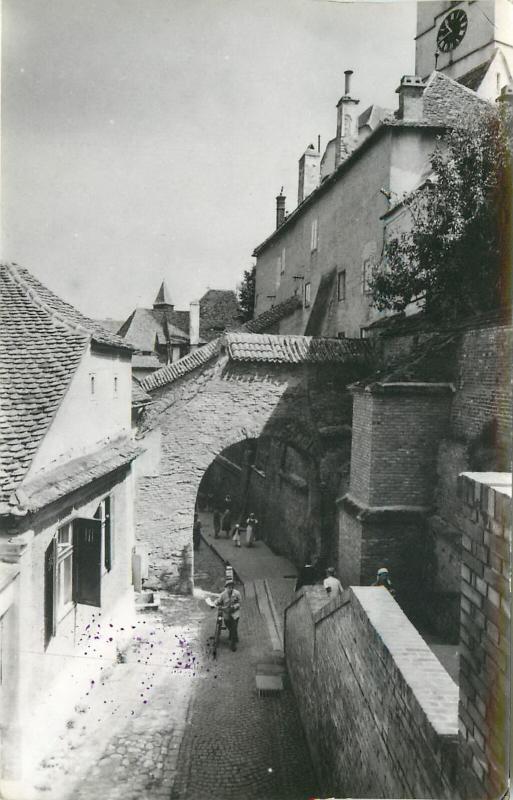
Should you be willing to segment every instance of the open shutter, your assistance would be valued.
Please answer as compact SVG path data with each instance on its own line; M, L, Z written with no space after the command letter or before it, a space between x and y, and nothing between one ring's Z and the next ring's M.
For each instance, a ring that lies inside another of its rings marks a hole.
M44 567L44 638L46 647L51 639L55 635L56 625L55 596L56 566L57 543L53 538L45 552Z
M73 549L74 575L73 598L75 602L99 607L101 603L101 521L96 519L75 518L73 522Z
M104 502L105 513L104 530L104 543L105 557L104 561L106 570L110 571L112 567L113 557L113 540L112 521L112 503L111 498L107 496Z

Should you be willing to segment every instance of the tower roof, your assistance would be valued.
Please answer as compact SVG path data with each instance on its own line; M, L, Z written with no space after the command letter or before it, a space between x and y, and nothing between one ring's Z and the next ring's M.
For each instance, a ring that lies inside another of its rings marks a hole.
M173 308L174 306L170 293L165 281L163 281L161 285L158 293L153 304L153 307L156 308L167 306Z

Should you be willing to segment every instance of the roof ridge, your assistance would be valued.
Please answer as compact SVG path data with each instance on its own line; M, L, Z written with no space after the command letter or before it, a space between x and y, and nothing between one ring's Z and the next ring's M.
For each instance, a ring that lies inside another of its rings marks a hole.
M20 266L14 263L8 263L2 262L2 266L7 269L15 282L22 288L29 299L47 313L52 318L66 327L72 332L81 332L93 339L93 333L84 326L78 323L74 323L56 310L45 300L41 296L34 287L33 287L19 274Z
M112 333L97 322L85 315L46 286L26 268L21 266L14 262L0 262L0 267L7 271L11 278L22 290L30 301L48 315L51 319L60 324L69 331L75 333L83 333L89 340L120 349L133 350L134 348L120 336Z

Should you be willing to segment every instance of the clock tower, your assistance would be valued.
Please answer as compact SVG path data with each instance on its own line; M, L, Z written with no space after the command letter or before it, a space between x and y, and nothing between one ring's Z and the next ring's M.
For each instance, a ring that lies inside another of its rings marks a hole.
M417 3L416 74L425 79L435 68L472 89L480 96L491 101L496 99L504 86L511 84L513 73L513 3L509 0L475 0L471 2L446 2L442 0L425 0Z

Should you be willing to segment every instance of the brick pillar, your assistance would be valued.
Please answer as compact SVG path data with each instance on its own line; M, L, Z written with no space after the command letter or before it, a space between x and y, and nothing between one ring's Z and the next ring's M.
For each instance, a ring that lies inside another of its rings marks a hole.
M421 590L423 565L426 561L426 520L433 501L433 488L436 482L436 465L439 442L443 437L449 421L453 387L446 383L397 382L354 386L350 487L348 493L339 500L339 572L343 584L369 584L375 577L377 568L384 566L389 568L403 605L414 613L417 605L424 612L425 598Z
M460 703L459 707L461 791L464 798L493 798L501 796L507 786L508 752L508 722L510 707L509 663L510 647L510 594L509 590L511 523L511 475L500 473L464 473L459 477L458 492L460 500L457 520L462 533L461 610L460 637Z

